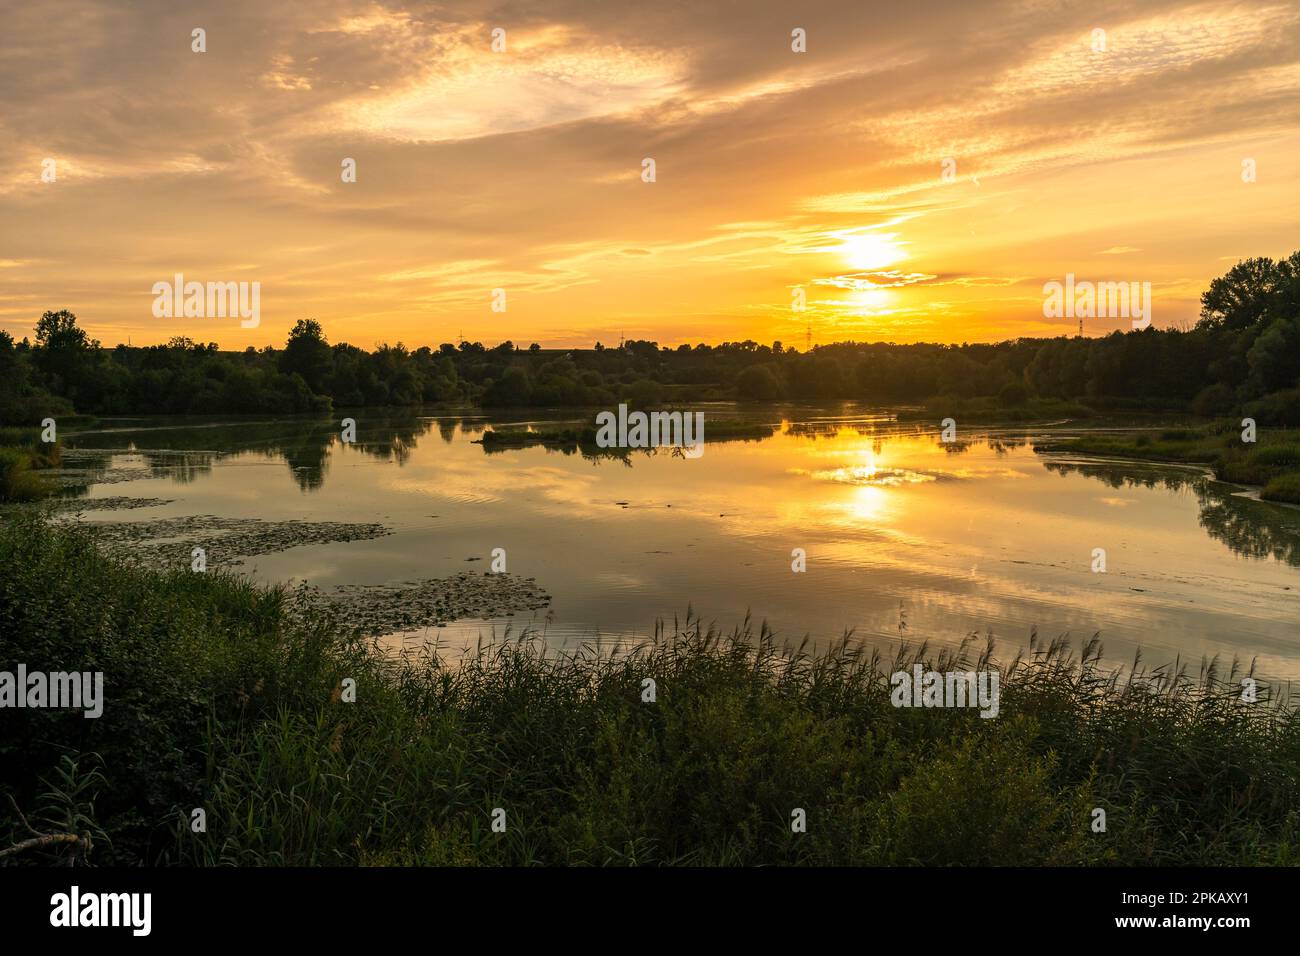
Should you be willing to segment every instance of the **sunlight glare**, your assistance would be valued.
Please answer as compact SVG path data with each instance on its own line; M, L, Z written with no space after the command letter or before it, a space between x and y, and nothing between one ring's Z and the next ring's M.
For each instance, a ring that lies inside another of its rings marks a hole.
M842 244L837 250L846 264L855 269L867 271L883 269L900 261L907 257L899 244L895 242L896 234L859 233L844 235Z

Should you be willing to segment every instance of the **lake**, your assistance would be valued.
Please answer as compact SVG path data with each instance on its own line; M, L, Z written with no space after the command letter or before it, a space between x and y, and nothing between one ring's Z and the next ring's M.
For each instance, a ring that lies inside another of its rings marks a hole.
M706 406L705 454L693 459L660 450L617 458L528 447L490 451L476 441L492 425L525 426L530 419L488 414L426 416L355 412L356 444L342 442L337 421L103 421L92 431L65 436L69 471L84 500L146 499L144 506L86 510L82 520L120 524L202 516L258 522L308 521L385 526L384 536L310 543L246 557L237 569L263 581L305 581L317 586L386 584L488 570L499 547L511 574L533 579L550 598L548 606L455 621L391 638L463 646L482 635L535 626L555 645L647 637L657 621L695 613L729 631L749 614L786 639L827 646L850 629L859 639L891 646L901 638L954 644L968 633L993 634L1004 657L1027 644L1032 628L1042 637L1101 635L1108 660L1128 664L1139 645L1148 666L1183 659L1195 670L1204 654L1255 659L1264 677L1300 678L1300 510L1254 501L1242 489L1210 480L1205 469L1109 461L1051 453L1051 440L1081 433L1075 427L961 428L957 442L941 443L937 424L897 423L889 413L848 406L828 408ZM708 417L771 422L776 432L762 440L708 441ZM792 571L795 548L806 554L806 571ZM1102 548L1106 571L1093 570ZM224 564L218 547L208 567Z

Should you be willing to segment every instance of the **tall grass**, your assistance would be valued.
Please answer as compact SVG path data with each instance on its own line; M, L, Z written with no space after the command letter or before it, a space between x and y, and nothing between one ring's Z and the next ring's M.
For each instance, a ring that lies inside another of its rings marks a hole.
M1300 468L1296 471L1285 473L1269 480L1261 493L1261 499L1284 502L1294 504L1300 504Z
M43 443L40 439L40 429L23 427L0 427L0 502L20 502L36 500L50 495L56 488L55 483L34 469L59 465L62 458L57 443Z
M98 721L65 711L9 710L0 744L0 785L23 808L48 803L48 781L67 758L96 766L106 782L82 801L79 820L93 803L94 863L254 864L654 865L861 864L1283 864L1300 862L1300 719L1284 701L1242 703L1239 666L1108 671L1095 639L1081 648L1031 635L1027 652L999 663L991 640L944 648L910 644L884 656L847 638L823 654L783 644L748 620L726 634L690 615L639 647L556 653L531 634L483 644L459 661L425 651L391 658L296 604L293 594L217 573L159 572L124 566L100 554L88 533L25 516L0 531L0 659L38 669L104 670L107 704ZM1000 717L982 720L975 711L894 708L887 675L919 661L937 670L998 668L1002 678ZM807 813L807 833L791 831L794 809ZM206 811L206 833L189 826L195 807ZM1105 833L1091 829L1096 807L1107 813ZM495 808L505 810L506 831L492 831ZM655 681L655 702L644 701L646 678ZM347 702L346 678L356 681L356 702ZM0 839L22 836L12 820Z

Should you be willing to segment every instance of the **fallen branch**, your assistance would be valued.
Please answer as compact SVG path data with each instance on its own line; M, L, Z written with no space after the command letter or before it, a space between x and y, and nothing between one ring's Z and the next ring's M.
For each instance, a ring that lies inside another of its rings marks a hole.
M16 854L27 849L61 843L83 844L88 848L88 841L75 834L61 833L57 834L44 834L23 841L0 851L0 858Z
M10 803L24 826L35 836L0 851L0 859L11 855L15 855L27 849L58 844L72 844L80 847L83 855L87 855L91 848L90 837L67 833L43 833L32 827L11 794L7 794Z

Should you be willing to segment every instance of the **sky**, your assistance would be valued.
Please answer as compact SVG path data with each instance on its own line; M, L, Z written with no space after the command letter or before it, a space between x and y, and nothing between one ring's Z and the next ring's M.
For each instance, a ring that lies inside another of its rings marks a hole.
M559 348L638 338L670 345L702 342L983 341L1077 333L1079 317L1044 315L1044 283L1077 280L1149 283L1155 327L1194 325L1206 284L1246 256L1285 257L1300 246L1300 7L1293 2L984 2L980 0L800 2L391 2L0 0L0 327L22 339L45 310L69 308L102 344L157 344L179 335L233 349L281 343L297 319L317 318L332 343L431 345L465 339ZM160 315L155 283L257 282L257 325L229 316ZM1086 336L1131 327L1128 317L1086 317Z

